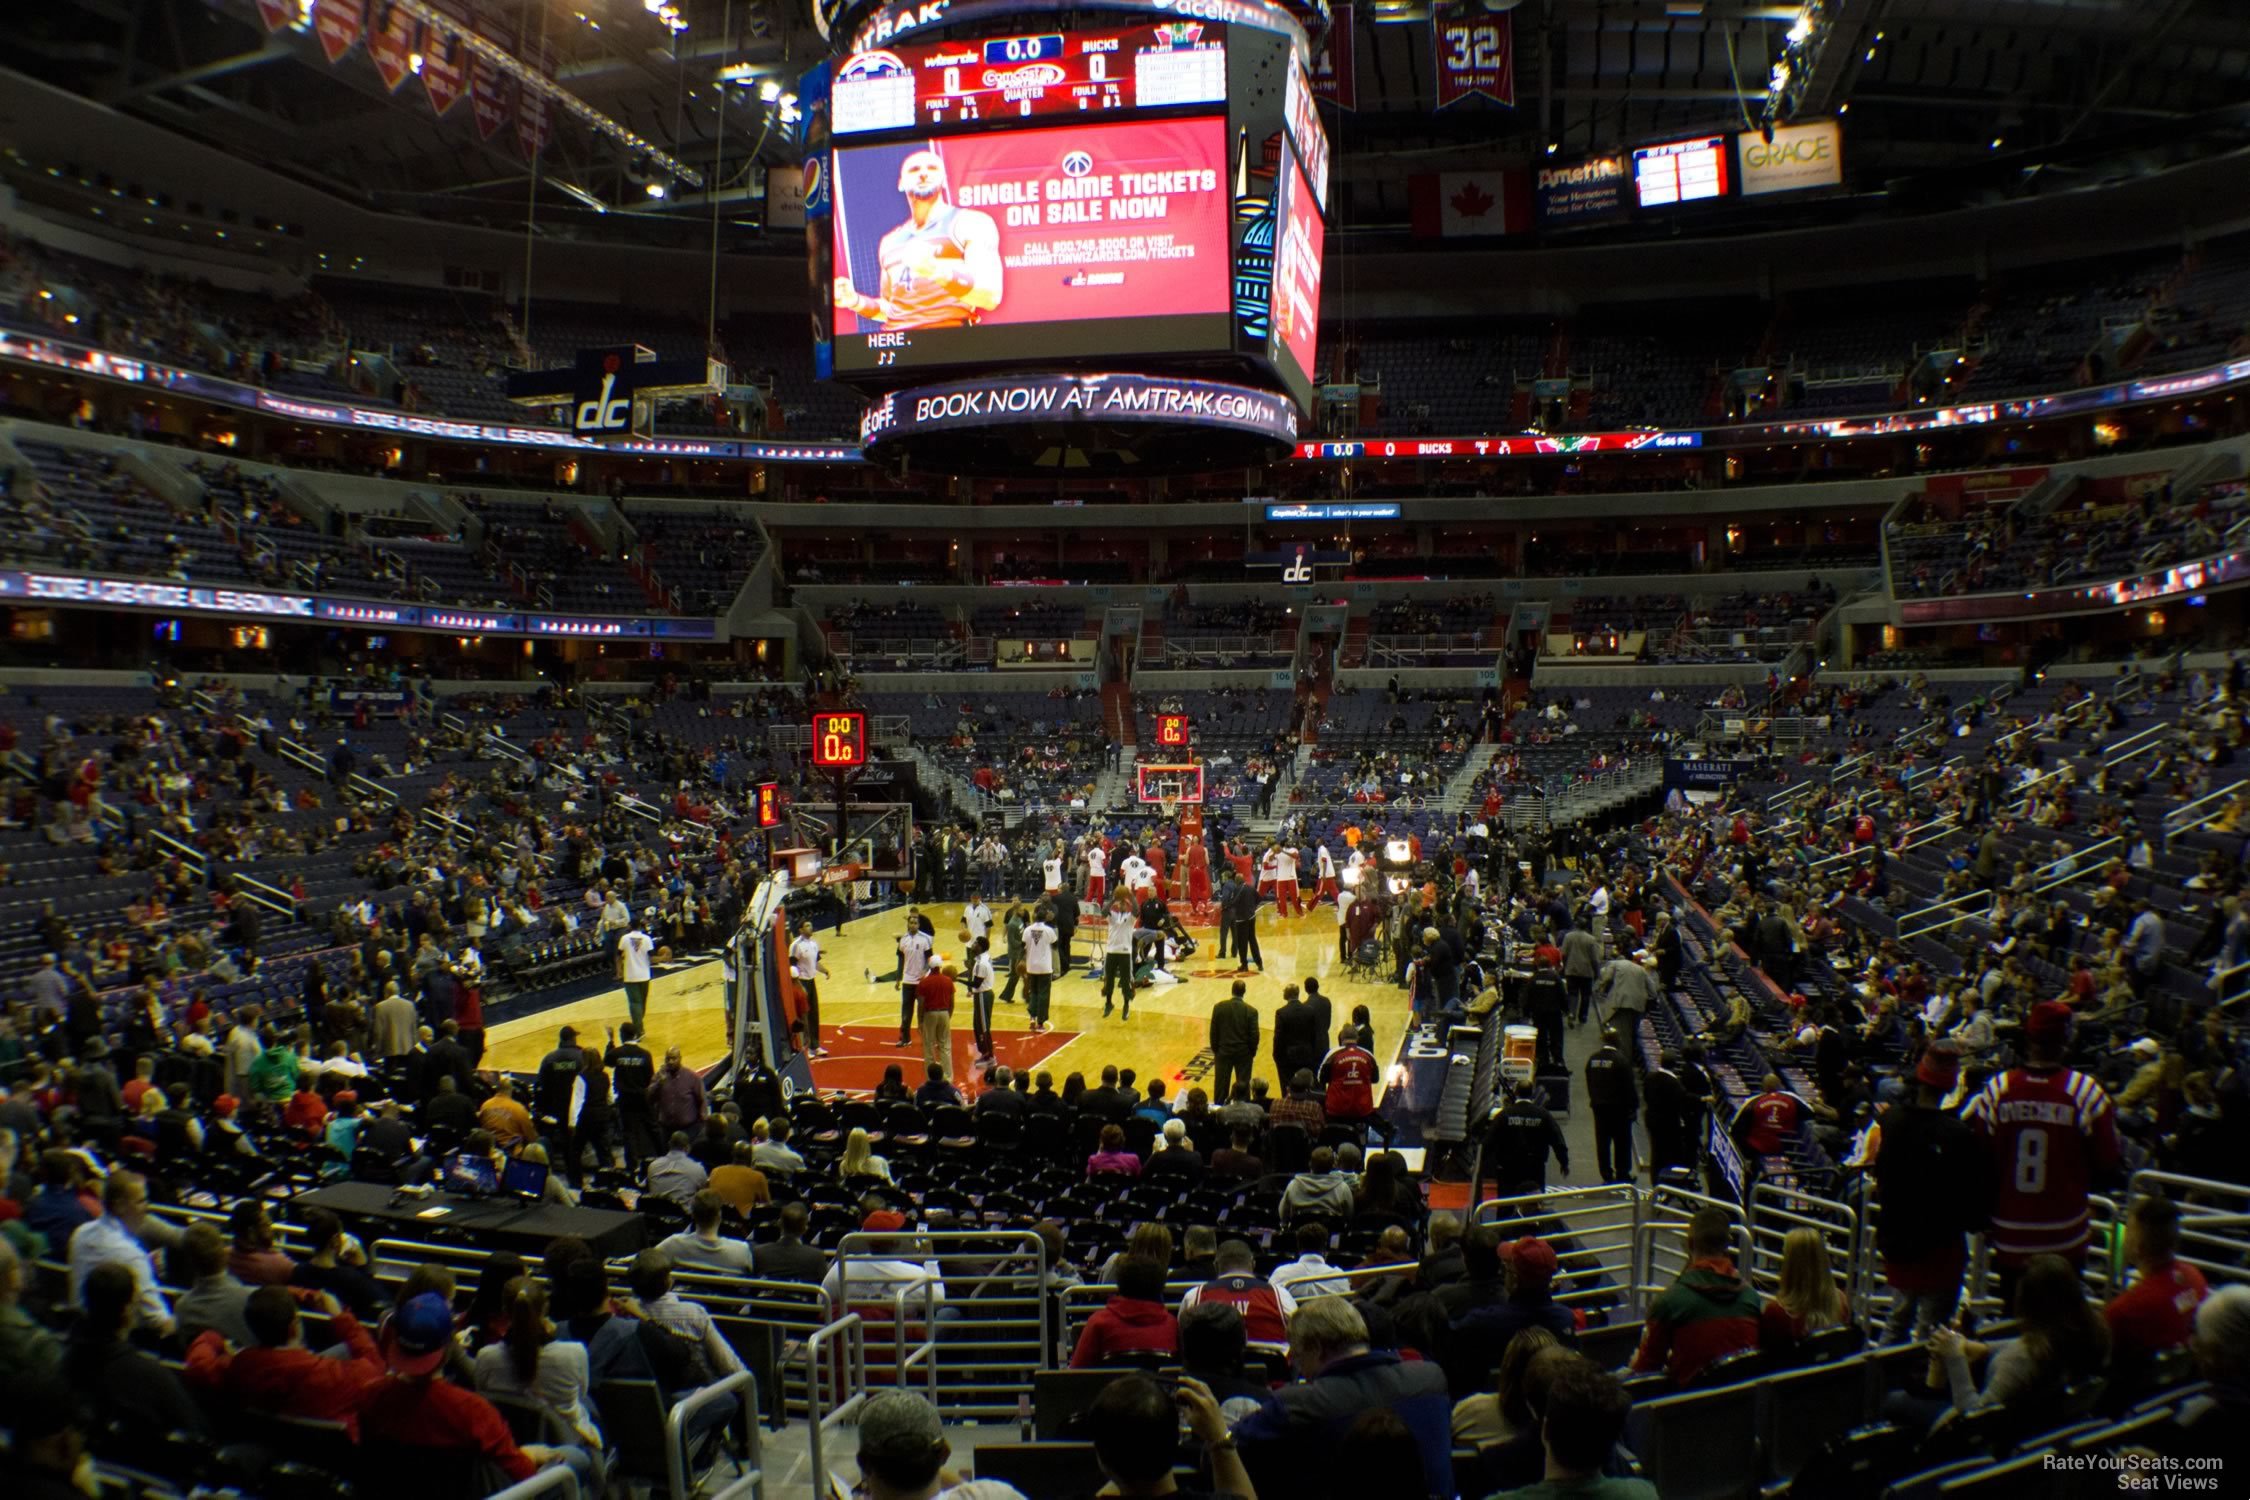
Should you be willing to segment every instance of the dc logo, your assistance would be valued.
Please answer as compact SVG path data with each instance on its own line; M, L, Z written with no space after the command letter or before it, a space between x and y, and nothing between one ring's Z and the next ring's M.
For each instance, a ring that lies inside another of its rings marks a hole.
M1089 151L1075 149L1064 156L1061 163L1061 169L1066 176L1074 178L1083 177L1093 170L1093 162Z

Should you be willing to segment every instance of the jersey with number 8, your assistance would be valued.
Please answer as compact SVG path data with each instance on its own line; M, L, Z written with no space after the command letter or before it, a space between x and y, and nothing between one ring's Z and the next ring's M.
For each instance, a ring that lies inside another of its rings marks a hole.
M2098 1081L2074 1070L2017 1068L1997 1076L1969 1103L1965 1118L1990 1147L1997 1189L1988 1242L2000 1263L2013 1265L2039 1254L2054 1253L2075 1259L2083 1253L2089 1238L2088 1196L2098 1176L2115 1168L2120 1157L2113 1105Z

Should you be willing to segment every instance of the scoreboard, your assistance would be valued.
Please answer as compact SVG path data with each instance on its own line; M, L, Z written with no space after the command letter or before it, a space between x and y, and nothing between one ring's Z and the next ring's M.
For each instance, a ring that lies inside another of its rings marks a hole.
M1223 26L1186 21L1097 31L1056 32L915 45L857 52L840 63L831 86L831 131L838 138L895 131L928 130L1109 111L1226 104L1227 60Z
M811 745L811 764L818 769L847 770L865 765L867 752L865 715L859 712L824 712L814 714Z
M1637 149L1633 152L1633 174L1637 205L1644 209L1727 197L1729 191L1731 146L1728 136L1716 135Z

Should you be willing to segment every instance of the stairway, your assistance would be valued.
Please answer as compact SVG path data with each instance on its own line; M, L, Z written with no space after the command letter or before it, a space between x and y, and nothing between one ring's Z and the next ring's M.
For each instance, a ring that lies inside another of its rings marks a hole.
M1468 808L1478 779L1490 766L1502 748L1497 743L1485 742L1473 746L1462 766L1449 778L1441 795L1439 805L1444 813L1458 813Z
M1101 690L1105 733L1109 739L1124 746L1130 753L1137 745L1137 718L1131 686L1121 681L1112 681L1104 684ZM1132 758L1129 753L1125 758L1129 763Z

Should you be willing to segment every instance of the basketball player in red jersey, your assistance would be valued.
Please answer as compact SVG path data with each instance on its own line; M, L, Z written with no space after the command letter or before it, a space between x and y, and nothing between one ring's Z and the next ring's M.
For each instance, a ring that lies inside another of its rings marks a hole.
M2055 1253L2077 1264L2085 1258L2090 1232L2088 1196L2099 1179L2114 1174L2121 1158L2112 1101L2097 1080L2064 1065L2072 1012L2058 1001L2035 1004L2023 1025L2025 1064L1994 1077L1963 1112L1970 1126L1988 1144L1994 1177L1994 1205L1987 1237L2002 1281L2004 1305L2012 1305L2014 1283L2033 1256Z
M837 308L880 323L886 331L968 326L1001 302L1004 287L998 228L991 216L979 210L957 208L946 200L947 183L943 162L933 150L915 150L901 165L898 187L906 197L910 216L882 238L878 251L881 279L877 298L858 293L848 275L835 279L834 300Z

